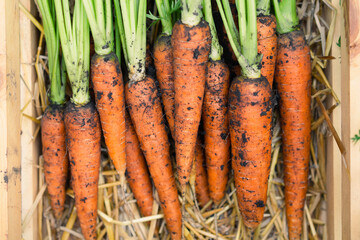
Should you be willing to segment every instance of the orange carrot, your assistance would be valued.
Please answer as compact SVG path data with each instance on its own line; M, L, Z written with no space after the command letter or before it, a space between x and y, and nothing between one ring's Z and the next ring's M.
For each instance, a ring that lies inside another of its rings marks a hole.
M262 64L261 72L262 76L266 77L269 83L272 88L275 69L276 58L277 52L277 46L276 23L276 18L272 15L262 15L257 17L257 26L258 34L257 32L258 40L258 53L263 54L261 66Z
M171 39L171 35L161 34L157 39L154 45L154 62L156 70L156 76L160 86L162 98L162 100L167 121L173 138L175 137L174 132L174 118L175 104L175 92L174 83L173 68L172 64L173 60L172 52Z
M173 28L172 40L173 52L173 63L175 91L175 149L176 153L178 177L183 191L186 184L189 180L192 164L194 157L196 141L201 116L201 112L205 87L206 65L209 56L211 43L211 37L209 25L204 21L200 21L197 25L191 26L178 21Z
M162 208L164 212L166 223L172 239L181 239L181 216L180 205L171 163L170 155L169 142L165 127L163 120L161 105L154 79L148 76L145 79L126 84L126 99L130 115L135 128L136 133L140 142L148 166L160 199Z
M271 122L272 118L271 99L271 89L267 80L263 77L257 79L239 78L234 79L232 83L229 96L230 102L230 109L229 113L230 123L230 132L233 158L232 165L235 177L235 183L237 190L237 196L245 225L254 229L260 223L263 217L267 195L267 187L271 157Z
M153 198L152 191L152 185L149 174L147 166L142 152L140 148L140 144L136 135L135 130L131 122L130 116L126 113L126 169L127 179L131 189L137 202L141 212L143 216L148 216L152 215Z
M95 94L96 106L100 116L101 125L109 155L113 162L116 169L122 177L125 172L126 167L125 146L125 102L122 75L119 63L115 54L111 53L106 55L101 55L95 54L92 59L91 66L91 75Z
M302 230L303 214L307 188L310 150L311 114L310 108L311 98L311 70L310 51L305 42L304 34L299 30L284 34L280 34L278 44L278 55L276 64L275 81L280 98L280 110L282 133L282 148L285 170L284 172L286 212L289 232L289 239L300 239Z
M44 161L44 170L45 180L47 184L47 189L50 196L50 202L56 218L60 218L64 209L64 205L66 196L66 191L65 187L66 183L68 168L68 159L66 151L64 115L64 110L63 106L53 104L48 106L42 117L41 126L42 145Z
M204 149L199 139L198 138L195 150L195 171L196 169L195 187L196 197L200 207L202 207L206 205L210 200L209 190L206 170L204 166L205 164Z
M230 160L230 146L229 129L228 106L228 99L230 80L230 73L226 64L222 61L211 61L208 64L208 69L206 77L206 84L203 109L203 125L205 132L205 152L209 187L210 191L210 195L214 202L217 203L224 197L228 178L228 163Z
M94 105L92 102L91 102L83 106L77 106L73 103L69 103L65 110L65 121L67 148L69 152L69 157L71 169L72 185L75 195L75 202L82 231L85 239L96 239L97 200L98 194L98 183L101 154L100 146L101 134L99 117Z

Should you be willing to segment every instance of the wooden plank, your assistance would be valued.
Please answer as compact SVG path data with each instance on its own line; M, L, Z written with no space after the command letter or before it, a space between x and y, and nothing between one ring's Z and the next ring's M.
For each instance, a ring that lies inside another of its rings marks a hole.
M0 154L1 158L0 169L1 173L0 182L0 208L1 212L0 225L0 239L21 239L21 231L19 231L21 224L21 202L20 163L21 158L20 139L20 96L19 65L20 61L19 44L19 15L18 0L0 0L0 89L0 128L2 132L0 135Z
M359 145L355 145L351 142L350 138L354 136L360 130L360 107L359 109L360 96L359 92L360 86L360 12L360 3L356 0L348 0L344 2L344 23L345 27L342 33L342 103L342 138L347 150L345 158L349 165L350 169L350 178L343 173L343 192L342 190L343 202L342 206L343 208L343 239L360 239L360 205L359 207L360 193L359 189L360 187L360 149Z
M327 193L328 200L327 207L327 223L328 237L330 240L337 239L341 239L342 229L342 223L341 219L342 213L341 202L342 200L340 192L341 193L342 168L341 153L333 136L328 136L326 140L327 152L326 151L327 160L326 171L327 175L326 179ZM341 100L341 49L338 43L341 33L341 6L339 0L331 0L331 2L335 8L334 11L326 7L327 12L326 15L326 20L330 23L335 16L335 22L334 35L330 55L336 58L330 61L326 71L328 78L334 90ZM341 137L341 103L333 112L331 115L331 119L335 129ZM332 106L337 103L331 96L328 102L328 106Z
M22 217L23 221L29 211L38 192L38 167L37 169L40 149L40 136L38 132L36 139L33 139L38 125L28 118L22 116L21 121L21 163L22 169L21 173L22 185ZM20 99L21 110L26 106L23 113L36 118L35 102L33 98L36 76L34 64L37 48L38 32L35 27L24 13L20 11L20 57L21 55L20 72L21 79L20 90L21 94ZM38 239L37 215L36 212L32 215L32 219L23 231L22 235L23 239L30 240ZM36 16L36 7L33 0L20 0L24 7L32 14Z

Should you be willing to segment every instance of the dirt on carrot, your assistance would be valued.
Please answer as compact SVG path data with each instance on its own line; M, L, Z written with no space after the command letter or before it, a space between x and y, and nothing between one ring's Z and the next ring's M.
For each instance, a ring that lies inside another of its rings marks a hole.
M148 76L143 80L127 84L125 92L128 108L131 118L148 166L156 188L158 192L163 212L165 217L166 223L172 239L181 239L182 218L180 209L181 209L178 197L175 180L172 169L170 156L169 141L168 136L166 132L161 105L155 81L152 77Z
M103 56L96 54L92 57L91 68L91 77L94 89L96 106L100 116L101 125L109 155L116 169L120 175L124 175L126 167L125 144L125 101L122 75L119 63L115 54L111 53Z
M272 118L271 89L269 84L265 77L254 79L249 79L239 77L233 80L230 90L229 98L230 104L229 114L230 122L230 130L232 154L232 165L233 166L237 197L244 222L247 227L254 228L260 224L263 218L267 197L267 189L271 158L271 124Z
M304 207L307 189L310 154L311 128L311 69L310 52L309 48L306 44L303 32L300 30L284 34L279 35L278 48L278 54L275 77L276 88L280 97L280 110L282 134L282 147L284 166L285 197L287 221L289 232L289 239L300 239L302 230Z
M65 112L65 121L67 148L69 153L69 159L71 170L72 185L75 195L75 203L83 235L86 240L96 239L96 231L98 192L98 186L99 172L101 157L100 143L101 137L100 120L94 104L91 102L83 106L76 106L72 103L68 103Z
M201 21L197 26L188 26L178 21L173 28L172 40L173 52L174 81L175 87L175 149L176 153L178 177L183 189L186 184L189 180L190 174L195 152L195 147L201 115L205 86L206 68L211 45L211 37L209 25L205 21Z
M48 193L49 193L51 206L57 219L61 217L64 210L64 206L66 195L66 184L68 169L68 158L66 148L66 139L64 117L64 107L60 105L56 105L50 104L44 112L41 122L41 134L44 163L44 172Z

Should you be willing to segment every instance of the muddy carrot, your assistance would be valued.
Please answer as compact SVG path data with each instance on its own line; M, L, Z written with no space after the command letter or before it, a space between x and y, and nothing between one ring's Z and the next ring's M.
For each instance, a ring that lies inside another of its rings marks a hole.
M230 12L225 9L230 9L229 2L217 0L218 6L230 41L238 60L242 70L242 75L234 79L230 87L229 102L230 135L231 141L232 159L237 197L243 220L245 225L250 228L255 228L261 223L264 213L267 196L267 190L271 156L271 132L270 130L272 117L271 100L271 88L266 78L261 76L261 70L259 67L262 55L258 54L257 41L256 6L255 0L237 0L237 4L239 17L239 36L235 29Z
M171 40L173 48L173 62L175 94L175 147L178 177L184 194L186 184L189 180L194 157L196 141L201 115L205 87L206 67L210 51L211 36L209 26L206 21L201 20L202 15L200 7L201 5L201 0L183 0L182 5L181 20L175 23Z
M130 116L126 115L126 173L128 182L143 216L148 216L152 215L153 198L152 191L152 185L149 174L147 165L144 157L134 128L131 121Z
M118 24L121 34L122 45L125 46L124 54L129 74L129 80L126 84L125 89L126 100L130 115L132 121L147 163L151 175L158 193L168 230L172 239L181 239L181 223L182 219L176 186L171 164L169 144L169 140L166 132L160 100L154 80L151 76L146 76L145 71L146 41L146 1L141 0L138 5L134 6L132 1L122 1L119 3L115 0L115 7ZM136 26L131 24L128 17L135 18ZM131 36L131 32L135 32L135 28L137 29L136 34L129 38L125 38L125 36Z
M89 88L90 48L90 31L84 7L81 1L75 1L72 20L70 14L69 1L55 0L55 8L61 43L68 75L73 93L70 101L65 108L65 117L66 143L71 167L72 185L75 195L75 204L83 235L86 240L96 239L98 182L101 156L100 144L101 138L101 133L99 117L94 104L90 101Z
M99 1L83 0L84 5L87 15L95 45L95 54L92 58L91 65L91 78L95 95L96 106L100 116L101 125L109 155L116 169L120 175L121 180L124 176L126 167L125 150L125 103L122 73L118 58L114 52L114 46L113 25L111 0Z
M53 8L53 2L46 0L38 0L38 6L42 17L48 54L48 58L50 85L49 97L50 105L46 108L41 121L41 128L42 146L44 161L44 173L51 204L55 217L59 219L63 213L66 194L65 190L68 168L68 159L66 151L65 136L64 113L65 94L66 72L60 70L59 42L60 43L58 32L55 24L55 14L49 10ZM64 62L61 67L64 71Z
M279 35L278 46L278 55L276 65L275 79L276 87L280 96L280 111L282 134L282 148L284 163L284 174L286 211L289 239L301 239L303 220L304 206L306 198L310 152L311 113L310 109L311 99L311 63L309 46L306 44L304 34L298 27L299 21L296 12L296 1L292 0L284 0L279 3L274 0L275 14L277 21L277 31Z
M211 199L217 204L224 197L227 184L229 168L228 167L228 163L230 160L230 144L229 129L228 106L228 98L230 82L230 73L228 68L222 59L222 48L219 43L211 9L211 0L204 0L204 7L205 19L209 24L212 37L210 59L207 65L206 83L202 116L203 120L203 127L205 131L205 152L209 186Z

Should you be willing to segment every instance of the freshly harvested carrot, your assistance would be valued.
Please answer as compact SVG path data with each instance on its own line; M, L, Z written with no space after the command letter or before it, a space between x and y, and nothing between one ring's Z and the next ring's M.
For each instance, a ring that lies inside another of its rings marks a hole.
M266 77L269 83L272 88L275 69L276 58L277 54L277 45L276 24L276 20L275 16L270 14L270 0L257 0L257 22L258 52L263 55L261 65L261 72L262 76Z
M136 82L130 85L126 84L126 99L128 106L130 115L146 159L148 167L156 188L158 192L167 225L173 239L181 239L181 218L180 205L176 188L175 179L173 175L170 157L169 143L162 117L162 113L160 101L157 92L157 88L154 81L151 77L147 76L144 80Z
M68 75L72 90L72 95L71 100L67 105L65 109L65 119L66 141L69 157L71 170L72 184L75 196L75 204L83 235L86 240L96 240L98 184L101 155L101 133L99 116L96 110L94 103L90 101L89 86L90 56L90 30L85 11L82 1L75 1L72 19L69 14L63 14L70 12L69 1L55 0L55 8L61 43Z
M301 239L302 228L303 224L304 206L306 198L310 154L311 128L311 68L310 51L309 47L306 43L304 35L302 31L298 29L298 25L299 21L296 12L296 0L284 0L280 3L274 0L275 13L278 25L277 30L279 34L278 45L278 55L276 64L275 79L276 87L281 100L279 101L282 133L282 149L284 164L284 174L286 212L289 236L290 240Z
M227 184L229 168L228 167L228 163L230 160L230 144L229 129L228 106L228 98L230 82L230 71L226 64L221 60L222 52L222 48L219 43L211 9L211 0L206 0L204 3L205 20L209 23L212 36L212 44L210 56L210 60L207 65L206 83L202 116L203 122L203 126L205 133L205 152L209 186L211 199L212 199L216 205L224 197Z
M70 102L65 109L65 120L67 147L69 152L69 157L71 169L72 185L75 195L75 202L82 231L85 239L96 239L97 200L98 194L98 184L101 153L101 134L99 117L94 104L91 102L83 106L77 106Z
M49 193L51 206L54 212L55 217L58 219L60 218L64 209L64 205L66 196L66 183L68 168L68 159L66 151L65 135L64 112L63 106L59 105L49 105L45 111L41 120L42 138L42 145L44 161L44 170L45 180L47 184L47 189Z
M121 176L125 174L126 166L125 143L125 101L122 75L119 63L115 54L112 51L111 53L104 55L95 54L92 59L91 66L91 79L93 84L95 95L96 106L100 116L101 125L109 155L113 162L115 168Z
M91 78L94 90L96 106L100 116L101 125L109 155L122 180L124 176L126 168L125 143L125 102L123 82L120 64L113 48L114 44L112 10L112 5L111 0L100 1L83 0L84 6L90 26L95 45L95 54L92 58L91 65Z
M164 122L161 104L155 81L151 76L145 74L146 38L146 1L140 1L134 10L131 1L115 1L115 9L121 38L122 44L125 48L124 53L125 60L127 64L129 75L129 80L125 87L125 95L128 108L131 118L148 166L160 199L161 205L168 230L172 239L175 240L181 239L182 227L182 219L179 200L174 176L172 170L169 141ZM135 19L136 26L129 23L127 16L130 11L130 17ZM137 33L130 38L126 38L123 36L130 36L133 31Z
M208 183L207 179L207 175L205 167L204 168L205 162L204 149L201 143L198 138L195 150L195 169L196 173L195 182L195 187L196 197L198 202L200 206L201 207L205 206L211 199L210 199Z
M142 152L140 148L140 144L137 137L135 130L131 122L130 116L126 113L126 173L128 182L143 216L148 216L152 215L153 198L152 191L152 185L149 174L147 166Z
M48 192L50 196L50 203L56 219L60 218L64 209L64 205L66 196L66 183L68 168L68 159L66 151L65 135L64 112L66 78L65 63L60 64L59 49L60 40L55 21L55 13L49 10L54 8L54 1L42 0L38 0L37 5L41 14L43 23L48 55L48 64L50 83L49 99L50 104L46 109L41 120L41 128L42 148L44 160L44 174Z
M171 35L161 34L157 39L154 45L154 63L156 70L156 76L159 83L162 97L162 100L167 121L173 138L175 138L174 131L175 127L174 124L175 118L174 114L175 108L175 90L174 83L173 68L172 64L173 60L172 52L171 39Z
M260 224L263 218L267 197L267 190L271 156L271 123L272 119L271 88L266 78L262 76L260 68L261 56L258 52L256 14L256 4L255 0L237 0L239 18L240 36L238 40L235 25L228 11L224 13L223 6L229 8L229 2L217 0L218 6L226 28L227 33L238 60L242 69L242 76L235 78L232 82L229 95L229 107L230 133L232 153L232 163L236 188L236 192L239 205L244 223L247 227L254 229Z
M206 70L206 66L209 56L211 44L211 38L210 29L208 23L201 20L202 15L201 10L201 0L184 0L182 10L181 21L176 22L174 26L171 41L173 48L173 62L175 95L175 148L177 164L178 178L184 194L186 185L189 180L190 175L195 152L196 141L201 115L205 86Z

